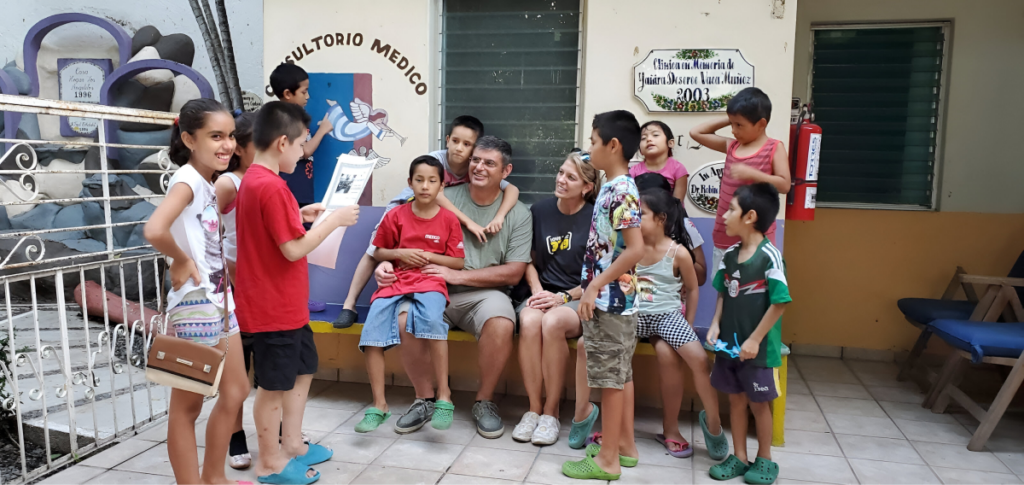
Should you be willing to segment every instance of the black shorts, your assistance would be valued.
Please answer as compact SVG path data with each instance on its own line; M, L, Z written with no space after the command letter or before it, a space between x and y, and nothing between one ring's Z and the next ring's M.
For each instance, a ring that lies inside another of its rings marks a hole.
M296 378L301 375L313 375L318 369L318 356L311 328L308 324L298 329L286 331L258 332L253 334L253 355L254 379L262 389L269 391L287 391L293 389Z

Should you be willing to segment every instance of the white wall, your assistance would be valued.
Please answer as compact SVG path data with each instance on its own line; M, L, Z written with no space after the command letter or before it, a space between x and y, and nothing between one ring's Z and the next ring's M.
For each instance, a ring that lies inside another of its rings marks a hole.
M436 140L431 140L431 93L438 88L431 78L430 3L426 0L390 0L386 2L367 2L360 0L269 0L264 3L264 79L268 79L271 71L302 44L313 51L295 63L311 73L368 73L372 75L373 108L386 110L389 117L388 125L407 139L402 145L394 138L373 141L373 148L379 155L393 159L390 163L374 172L372 191L374 205L383 205L406 186L409 161L436 148ZM316 50L315 37L334 33L351 34L362 33L362 46L348 45L326 47L322 42L320 50ZM424 95L417 94L414 85L404 75L412 65L429 88ZM375 38L400 53L395 62L371 48ZM410 66L404 71L396 67L402 56L407 58ZM295 17L296 11L304 13Z
M1024 91L1021 84L1024 73L1024 2L1017 0L801 0L797 24L793 93L803 99L808 95L807 76L811 62L810 27L812 23L919 21L952 20L952 34L949 39L948 80L946 119L941 167L939 210L953 212L1024 213L1024 191L1020 188L1024 177L1024 157L1015 142L1020 136L1021 115L1024 111ZM829 138L825 132L823 143Z
M725 114L675 113L648 113L643 104L633 96L632 66L645 58L651 49L700 48L738 48L755 68L755 86L766 92L773 103L772 119L768 126L768 136L788 142L790 103L793 71L794 31L797 14L797 1L786 2L781 19L773 18L771 1L741 0L636 0L629 2L614 0L587 0L584 18L586 37L583 78L583 101L580 131L582 146L587 146L594 114L615 109L627 109L633 112L641 123L655 119L666 122L676 135L686 135L692 127L713 117ZM691 172L708 161L724 160L724 154L707 149L689 150L674 149L675 157ZM687 212L694 217L714 217L701 211L687 201ZM731 136L726 128L721 134Z
M132 36L140 27L153 24L162 34L184 33L192 38L196 45L196 54L192 67L204 75L217 92L216 79L213 74L206 48L188 0L151 0L139 1L117 0L91 0L87 2L70 2L58 0L13 0L4 2L4 13L0 18L0 59L4 59L4 64L15 59L23 48L24 38L30 28L45 17L61 13L83 13L110 19L123 26ZM246 0L226 0L226 8L228 13L241 88L263 96L263 70L262 66L263 30L263 18L262 1ZM58 29L99 29L85 24L71 24Z

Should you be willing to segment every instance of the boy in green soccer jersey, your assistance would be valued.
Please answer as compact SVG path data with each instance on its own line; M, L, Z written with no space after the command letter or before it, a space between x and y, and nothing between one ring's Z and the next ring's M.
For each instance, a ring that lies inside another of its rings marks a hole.
M738 188L724 217L727 235L740 237L740 242L727 249L716 271L713 284L719 293L715 315L708 333L708 341L714 345L717 356L711 376L712 386L729 395L734 451L723 463L712 466L709 473L712 478L723 481L742 476L747 484L770 484L778 477L779 466L771 460L772 418L769 402L778 396L778 368L781 364L781 317L790 298L781 252L763 235L773 223L779 210L779 193L770 183L758 183ZM757 457L753 464L748 463L746 445L748 405L754 415L758 442Z

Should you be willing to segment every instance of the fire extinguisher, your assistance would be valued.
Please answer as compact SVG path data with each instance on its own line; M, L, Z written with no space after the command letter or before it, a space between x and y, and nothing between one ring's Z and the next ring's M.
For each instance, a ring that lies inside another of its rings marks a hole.
M822 130L820 126L813 123L815 117L806 103L801 109L800 114L796 120L791 126L790 139L790 172L793 185L787 197L786 220L814 220L814 216L816 201Z

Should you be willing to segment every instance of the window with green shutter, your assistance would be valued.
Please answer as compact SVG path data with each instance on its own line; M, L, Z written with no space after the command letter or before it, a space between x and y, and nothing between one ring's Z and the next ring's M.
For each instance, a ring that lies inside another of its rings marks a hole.
M813 27L813 67L811 81L811 97L817 122L824 130L817 200L821 206L858 206L906 209L933 209L937 154L942 149L939 138L946 24L886 26Z
M472 115L484 122L486 133L507 140L513 147L513 174L507 179L521 190L520 200L528 204L553 195L554 176L576 141L580 47L580 0L444 0L442 16L442 135L446 134L450 121L459 115Z

